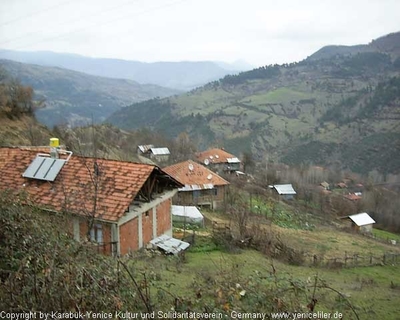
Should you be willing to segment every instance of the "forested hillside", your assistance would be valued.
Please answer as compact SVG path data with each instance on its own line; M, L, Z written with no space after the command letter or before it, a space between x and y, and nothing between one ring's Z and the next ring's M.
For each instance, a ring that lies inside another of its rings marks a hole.
M8 59L20 62L45 66L54 66L97 76L118 79L128 79L143 84L153 84L164 87L171 88L178 90L189 90L224 76L228 74L251 69L247 64L239 61L232 64L208 61L182 61L172 62L164 61L149 63L135 61L116 59L94 58L73 54L50 52L26 52L6 50L0 50L0 59Z
M166 99L158 99L132 105L113 114L107 121L126 129L148 126L171 136L185 130L204 145L216 144L225 146L234 152L250 151L261 161L283 161L290 164L317 164L337 166L363 173L376 169L384 173L399 172L400 164L393 160L399 158L400 130L399 123L400 101L399 95L400 57L398 48L400 44L400 32L375 40L368 45L340 50L330 47L322 49L314 55L298 63L266 66L236 75L230 75L191 92Z
M35 113L38 120L50 127L62 123L74 126L101 122L112 113L122 107L136 102L156 97L164 97L180 92L155 85L143 85L131 80L103 78L61 68L49 67L19 63L8 60L0 60L0 67L6 71L10 76L17 79L24 85L32 87L35 93L35 99L44 101L42 105Z

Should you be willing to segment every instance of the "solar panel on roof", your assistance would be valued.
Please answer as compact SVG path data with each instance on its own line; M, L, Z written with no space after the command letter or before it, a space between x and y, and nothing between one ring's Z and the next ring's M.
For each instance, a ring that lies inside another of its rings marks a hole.
M41 180L50 181L54 181L66 161L64 160L37 156L29 166L23 174L23 177Z

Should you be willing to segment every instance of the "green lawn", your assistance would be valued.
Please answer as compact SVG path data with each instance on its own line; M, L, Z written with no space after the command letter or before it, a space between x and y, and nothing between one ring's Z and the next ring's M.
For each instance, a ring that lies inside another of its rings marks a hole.
M260 105L268 103L287 103L293 101L313 98L313 96L309 93L299 91L284 87L267 92L262 92L264 93L248 96L241 102L251 101L251 104L256 105Z
M377 228L373 229L373 235L377 238L385 240L394 240L398 243L400 243L400 234L398 234L392 233L384 230L376 229Z

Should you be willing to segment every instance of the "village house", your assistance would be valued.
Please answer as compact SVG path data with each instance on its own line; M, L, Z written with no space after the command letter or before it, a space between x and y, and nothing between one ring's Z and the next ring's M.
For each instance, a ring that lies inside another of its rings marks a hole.
M160 163L168 161L170 156L170 152L168 148L166 147L154 147L154 145L139 145L137 149L138 151L138 155L144 156L153 160Z
M361 194L359 193L349 193L347 194L342 196L346 199L352 201L357 201L362 199Z
M341 183L337 183L336 186L341 189L346 189L347 188L347 184L343 182L339 182Z
M157 166L130 162L83 157L74 155L53 145L53 147L37 149L4 147L0 148L0 191L7 190L15 194L22 193L27 196L27 200L34 204L46 212L57 212L66 214L69 222L66 228L77 241L93 241L101 252L114 255L124 255L146 246L151 240L163 235L172 236L171 199L182 185L167 174Z
M281 198L285 199L286 200L292 200L296 194L296 192L291 184L281 184L277 185L274 185L270 186L270 188L275 190Z
M169 166L163 169L168 174L183 185L185 186L180 188L177 194L173 199L173 203L177 205L189 205L206 206L215 209L221 206L225 200L226 189L230 182L228 182L218 175L202 165L191 160L190 160Z
M226 172L230 173L241 170L241 161L235 156L229 153L222 149L217 148L213 148L196 154L196 161L208 167L209 169L218 173Z
M365 213L361 213L347 216L342 218L347 220L350 222L350 226L352 230L356 232L367 233L372 233L373 225L375 222L368 214L368 213L363 212Z
M326 190L330 190L330 186L328 182L324 181L320 183L320 187L321 186Z

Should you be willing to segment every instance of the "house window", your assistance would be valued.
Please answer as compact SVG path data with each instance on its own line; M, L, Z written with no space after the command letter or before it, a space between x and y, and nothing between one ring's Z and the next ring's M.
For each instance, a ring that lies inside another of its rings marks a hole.
M193 198L197 198L200 197L200 190L194 190L193 193Z
M102 243L103 241L103 234L102 225L100 224L94 224L90 232L90 237L92 242Z
M218 194L218 189L217 188L213 188L211 191L211 195L217 196Z

